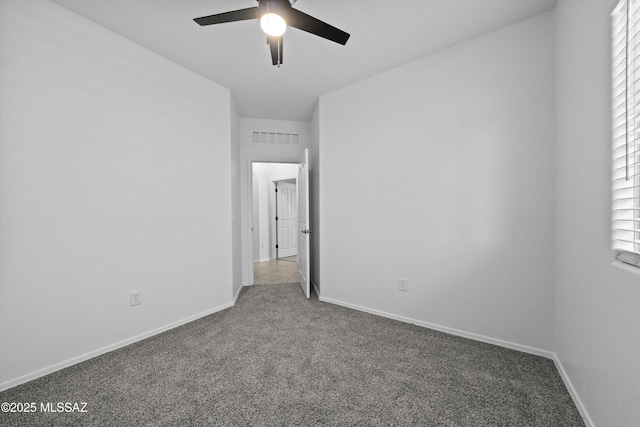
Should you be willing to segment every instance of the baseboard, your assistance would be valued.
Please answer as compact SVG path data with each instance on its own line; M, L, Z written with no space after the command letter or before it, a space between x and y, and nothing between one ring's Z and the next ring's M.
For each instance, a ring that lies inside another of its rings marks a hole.
M329 298L319 297L320 301L331 303L382 317L388 318L447 333L453 335L471 339L535 355L544 357L550 359L554 359L555 354L549 351L527 346L498 339L456 329L402 316L357 305Z
M244 285L240 287L239 288L235 295L234 296L232 304L231 304L232 306L236 304L237 300L242 289L245 285Z
M578 394L565 369L561 362L554 352L553 357L554 363L565 385L581 416L584 422L587 427L595 427L595 425Z
M223 310L233 306L236 300L214 308L171 323L144 333L118 342L67 360L47 367L17 378L1 383L0 384L0 392L68 367L88 360L134 343L196 320Z

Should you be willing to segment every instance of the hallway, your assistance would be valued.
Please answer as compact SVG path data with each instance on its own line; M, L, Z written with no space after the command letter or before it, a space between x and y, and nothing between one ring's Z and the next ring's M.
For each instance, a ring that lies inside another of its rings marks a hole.
M296 257L290 257L279 259L271 260L264 262L258 262L254 263L254 284L258 285L281 284L299 283L298 272L298 265L296 261Z

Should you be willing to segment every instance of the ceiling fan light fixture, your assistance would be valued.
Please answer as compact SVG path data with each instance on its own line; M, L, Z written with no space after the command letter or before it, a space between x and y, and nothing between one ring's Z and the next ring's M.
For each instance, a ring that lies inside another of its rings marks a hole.
M196 23L202 26L249 20L259 20L261 28L267 35L267 43L271 54L272 64L278 66L282 65L284 34L288 26L304 31L342 45L345 45L350 36L349 34L320 20L291 7L295 0L257 0L259 6L204 16L193 19Z
M275 13L266 13L261 16L260 21L260 25L262 29L267 35L277 37L281 36L285 33L287 26L285 19L281 16Z

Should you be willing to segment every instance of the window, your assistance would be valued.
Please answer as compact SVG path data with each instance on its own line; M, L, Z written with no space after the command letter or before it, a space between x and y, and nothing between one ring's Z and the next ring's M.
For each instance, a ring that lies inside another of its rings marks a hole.
M612 59L613 104L613 177L612 231L613 245L619 260L640 267L640 68L640 0L620 0L612 14L613 42Z

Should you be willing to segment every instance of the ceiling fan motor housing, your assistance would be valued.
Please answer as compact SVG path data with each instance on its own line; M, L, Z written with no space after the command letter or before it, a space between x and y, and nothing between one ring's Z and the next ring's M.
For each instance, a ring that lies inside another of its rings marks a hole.
M288 10L292 8L288 0L258 0L258 14L260 18L267 13L274 13L280 16L287 20Z

